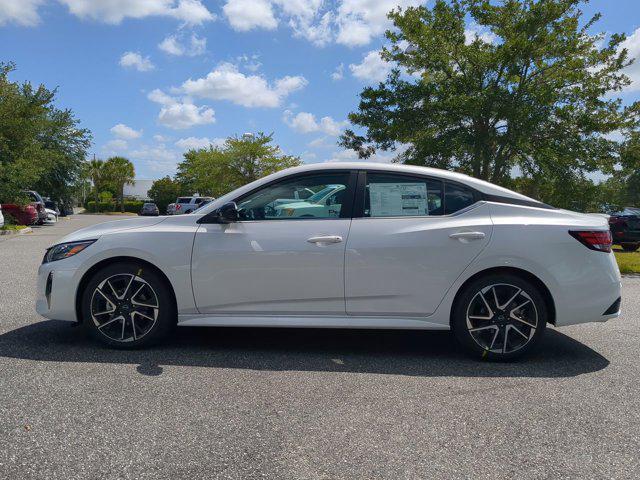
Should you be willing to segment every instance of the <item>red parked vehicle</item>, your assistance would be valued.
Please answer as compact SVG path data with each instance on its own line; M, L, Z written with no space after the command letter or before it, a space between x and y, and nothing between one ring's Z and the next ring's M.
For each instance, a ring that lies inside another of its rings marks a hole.
M38 192L26 190L22 193L28 196L31 201L31 205L33 205L37 212L38 217L37 224L43 224L47 220L47 216L45 204L43 199Z
M4 214L6 223L7 216L12 216L19 225L33 225L39 221L39 216L36 207L32 204L21 206L14 204L2 204L2 210Z

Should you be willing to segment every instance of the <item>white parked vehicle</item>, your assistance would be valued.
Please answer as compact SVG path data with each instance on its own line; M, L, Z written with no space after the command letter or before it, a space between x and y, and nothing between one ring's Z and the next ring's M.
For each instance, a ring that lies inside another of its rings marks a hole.
M53 224L53 223L57 223L58 219L58 214L54 210L47 208L45 210L47 217L44 223Z
M174 206L172 215L190 214L202 206L203 203L208 203L214 199L211 197L191 196L193 197L178 197L176 201Z
M298 217L302 218L311 217L329 217L339 213L343 201L342 197L346 192L346 185L328 185L328 186L313 194L305 200L276 200L273 206L275 210L275 215L279 217Z
M605 218L556 209L509 190L461 174L414 166L360 163L326 164L300 166L273 174L223 196L192 215L121 220L79 230L48 249L39 271L37 312L49 318L79 322L95 337L117 348L146 346L166 337L174 325L195 326L333 327L453 330L458 341L472 354L492 359L514 359L533 348L549 323L559 326L612 319L620 315L620 275L611 248L611 236ZM283 218L273 206L278 199L289 198L291 190L318 190L340 185L340 208L299 211Z
M0 204L0 228L2 228L3 227L5 222L4 217L2 211L2 207Z

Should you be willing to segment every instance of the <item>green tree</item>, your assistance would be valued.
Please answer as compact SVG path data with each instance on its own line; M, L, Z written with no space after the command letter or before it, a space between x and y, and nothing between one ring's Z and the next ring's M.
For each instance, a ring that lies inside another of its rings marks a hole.
M640 131L634 131L628 137L621 147L617 168L610 177L601 186L602 196L606 205L606 210L611 211L619 210L627 206L640 206Z
M103 177L106 184L111 184L118 194L118 199L121 210L121 212L125 212L124 203L124 185L133 183L135 179L135 172L134 165L127 159L123 157L115 156L106 160L103 167L104 172Z
M148 192L149 197L155 202L161 213L167 212L166 211L168 204L175 202L177 197L181 195L182 185L168 176L166 176L153 182L152 186Z
M190 150L184 154L184 160L179 164L176 179L185 189L191 193L197 192L203 195L220 196L234 189L260 178L283 169L301 164L300 158L283 154L278 146L272 145L273 136L260 133L256 136L250 135L228 138L222 147L211 146L196 150Z
M458 170L496 183L509 184L515 166L524 178L581 180L585 172L600 171L611 173L617 160L618 143L603 136L618 129L629 129L637 125L640 103L625 107L612 94L630 83L621 70L630 64L626 50L620 47L625 35L612 34L606 45L600 46L604 36L587 33L601 15L583 21L579 0L503 0L499 2L484 0L437 0L432 8L420 7L392 11L389 16L397 29L386 34L390 44L380 55L396 66L384 83L363 89L358 111L349 115L351 123L364 128L362 136L348 129L341 139L341 145L358 151L361 157L369 157L377 149L388 150L403 145L396 161ZM486 35L468 35L474 28Z
M85 164L86 174L87 178L90 179L93 185L94 194L94 198L96 203L96 209L99 202L100 187L102 186L104 179L104 161L97 159L93 159Z
M61 110L54 106L56 91L49 90L42 85L35 87L28 82L20 83L10 81L9 75L16 67L12 64L0 63L0 201L13 201L21 197L20 191L26 188L36 189L41 193L57 200L66 199L72 194L74 184L78 181L86 151L90 144L91 135L88 130L79 128L78 121L70 110Z

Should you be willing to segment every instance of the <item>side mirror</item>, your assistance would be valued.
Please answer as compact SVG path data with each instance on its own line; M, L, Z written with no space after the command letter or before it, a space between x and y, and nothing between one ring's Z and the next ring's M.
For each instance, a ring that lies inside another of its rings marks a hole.
M239 221L238 220L238 211L237 206L235 202L228 202L217 209L209 213L200 219L197 223L223 224L227 224Z

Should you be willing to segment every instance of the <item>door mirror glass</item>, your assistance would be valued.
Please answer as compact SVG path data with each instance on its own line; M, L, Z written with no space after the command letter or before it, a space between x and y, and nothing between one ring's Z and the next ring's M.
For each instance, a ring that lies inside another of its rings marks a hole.
M238 221L238 211L237 206L235 202L228 202L220 207L218 210L218 214L220 223L232 223Z
M228 202L217 209L211 212L200 219L197 223L229 224L238 221L238 210L237 206L235 202Z

